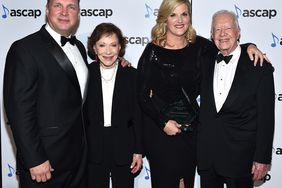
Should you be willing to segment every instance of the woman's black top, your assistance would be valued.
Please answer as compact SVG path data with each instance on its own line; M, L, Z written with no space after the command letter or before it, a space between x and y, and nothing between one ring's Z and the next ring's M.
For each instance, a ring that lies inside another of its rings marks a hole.
M169 118L164 116L156 107L153 103L151 99L153 95L157 95L160 98L168 103L172 102L178 96L182 87L188 95L193 106L196 108L198 107L196 100L199 94L201 75L199 59L201 55L207 51L215 51L214 45L208 40L198 36L194 44L190 44L181 49L167 49L151 43L147 45L138 63L138 83L137 85L140 104L144 112L152 118L158 126L162 129Z

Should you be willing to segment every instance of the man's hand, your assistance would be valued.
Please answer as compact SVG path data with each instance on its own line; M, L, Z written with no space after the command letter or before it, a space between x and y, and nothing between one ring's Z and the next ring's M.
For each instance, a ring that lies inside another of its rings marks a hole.
M37 166L33 167L29 169L30 171L31 176L32 180L35 180L37 182L45 182L51 179L51 172L55 170L51 167L49 160L48 160L43 163Z
M256 162L253 162L252 171L253 177L253 181L257 181L263 179L265 177L270 166L269 164L264 164Z
M133 154L133 157L132 162L130 167L131 169L131 173L133 174L139 171L141 168L143 162L142 159L142 155L140 154Z

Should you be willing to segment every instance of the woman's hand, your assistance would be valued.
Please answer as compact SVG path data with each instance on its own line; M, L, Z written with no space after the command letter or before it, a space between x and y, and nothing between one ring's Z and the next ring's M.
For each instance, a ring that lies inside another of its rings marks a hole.
M119 60L122 67L131 67L131 63L122 57L118 57Z
M132 162L130 167L131 169L131 173L133 174L137 172L141 169L143 161L142 160L142 155L140 154L133 154L133 157Z
M163 130L166 134L172 136L178 134L176 133L181 133L181 130L179 128L182 126L180 125L175 121L173 120L169 120L165 125L164 129Z
M256 65L259 59L260 62L261 67L262 66L264 59L268 62L270 63L270 62L265 53L262 53L254 44L250 44L247 49L247 54L248 52L249 58L253 61L254 59L254 66L256 66Z

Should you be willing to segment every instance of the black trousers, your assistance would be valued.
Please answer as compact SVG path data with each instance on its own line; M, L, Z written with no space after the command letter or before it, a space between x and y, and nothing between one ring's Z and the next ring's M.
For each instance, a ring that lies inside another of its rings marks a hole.
M212 169L205 171L201 171L200 176L200 178L201 188L223 188L225 183L227 188L253 188L253 183L252 176L243 177L235 178L225 177L218 174L216 172L214 169Z
M184 179L184 182L185 188L194 188L195 168L193 167L186 169L173 168L166 166L158 167L153 164L155 163L150 163L150 160L149 162L150 166L151 178L152 188L179 188L179 185L180 179ZM181 175L184 173L180 173L181 171L185 171L185 175Z
M108 128L104 128L104 143L103 147L104 151L103 156L103 161L100 163L96 163L92 162L88 163L88 188L109 188L110 178L112 184L112 188L133 188L134 186L134 176L131 172L130 166L131 164L122 165L118 165L115 163L113 151L112 129L113 128L109 127Z

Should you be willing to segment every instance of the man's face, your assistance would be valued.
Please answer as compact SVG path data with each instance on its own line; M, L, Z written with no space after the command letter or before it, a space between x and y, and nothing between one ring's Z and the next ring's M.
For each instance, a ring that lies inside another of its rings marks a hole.
M72 34L72 33L76 28L78 24L80 16L80 11L79 7L78 0L50 0L49 4L47 4L46 9L46 14L48 22L51 28L55 30L58 33L66 37Z
M238 44L237 43L237 39L238 41L240 35L240 31L238 27L236 25L234 20L231 15L227 14L220 14L216 16L214 20L213 27L212 37L216 46L220 50L223 55L227 55L234 51Z

